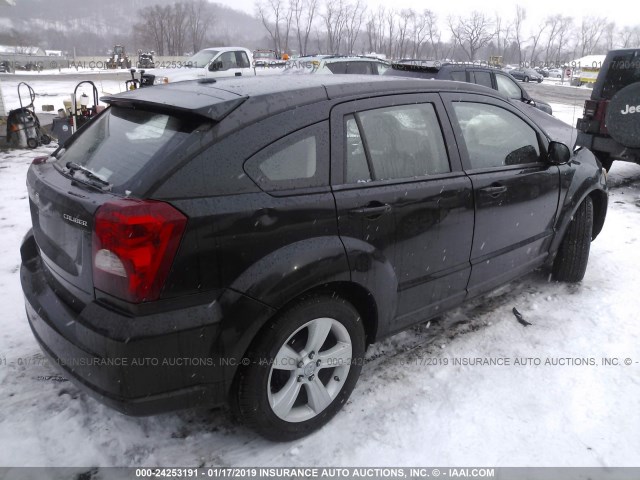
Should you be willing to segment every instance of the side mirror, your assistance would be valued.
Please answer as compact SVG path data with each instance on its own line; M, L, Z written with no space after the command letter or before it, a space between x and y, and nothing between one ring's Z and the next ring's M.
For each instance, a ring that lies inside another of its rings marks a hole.
M548 152L548 157L551 163L555 165L560 165L565 164L569 162L571 157L571 152L569 148L565 144L558 142L553 141L549 143Z
M212 62L209 66L209 71L218 71L223 69L223 63L220 61L215 61L217 62Z

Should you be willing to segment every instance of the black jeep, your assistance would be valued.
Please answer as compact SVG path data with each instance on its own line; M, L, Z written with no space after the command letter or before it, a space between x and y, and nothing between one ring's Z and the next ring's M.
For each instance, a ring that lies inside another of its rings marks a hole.
M640 48L609 51L600 70L591 95L591 99L585 101L583 117L577 120L578 135L577 144L590 149L608 171L614 160L621 160L640 163Z

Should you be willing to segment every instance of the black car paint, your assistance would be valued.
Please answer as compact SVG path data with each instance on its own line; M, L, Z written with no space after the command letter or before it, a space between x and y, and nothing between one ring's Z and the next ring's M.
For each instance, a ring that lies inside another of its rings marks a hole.
M191 140L196 140L176 162L167 160L171 175L163 181L139 180L135 195L169 202L188 217L188 225L160 301L132 305L91 289L90 276L82 279L83 288L73 287L74 280L50 258L65 258L71 269L86 270L92 259L74 257L56 246L46 249L46 239L30 231L23 242L21 276L30 325L43 350L83 387L113 407L130 414L148 414L195 405L224 403L237 369L254 338L276 313L294 299L313 290L332 290L349 299L361 312L370 344L495 287L496 268L479 268L492 262L505 269L498 278L502 283L553 260L565 229L582 200L590 194L596 207L595 237L602 227L607 203L605 180L590 151L578 150L569 164L503 168L493 173L466 171L466 155L450 122L449 99L480 98L513 111L539 131L544 151L549 140L535 123L493 91L473 85L451 82L323 76L284 87L271 79L229 80L207 85L220 98L246 98L210 128L196 131ZM421 99L435 104L446 142L452 173L430 178L373 182L363 186L345 185L341 166L342 112L367 106L401 104ZM304 127L321 123L331 137L331 175L326 187L265 193L243 171L244 162L275 140ZM45 216L68 211L88 221L86 226L66 225L90 236L93 212L107 199L116 196L64 176L49 162L29 169L28 184L32 212L43 202L50 207ZM531 211L529 201L537 199L548 214L541 237L531 241L532 232L514 235L514 217L527 218ZM479 197L475 186L505 182L513 217L502 217L499 203ZM485 214L495 228L507 229L504 236L496 234L484 251L473 239L473 218ZM188 357L207 361L198 365L132 366L133 359L150 358L168 359ZM349 213L374 202L391 204L391 212L375 220ZM165 88L165 104L153 104L154 108L167 108L166 103L176 103L195 82ZM205 108L196 102L214 102L199 91L190 100L194 109ZM98 360L124 358L128 366L103 366ZM129 103L153 88L116 97ZM434 249L419 248L431 239L437 243ZM421 271L419 265L433 265L433 271ZM94 364L76 366L73 359ZM519 242L516 249L504 242Z

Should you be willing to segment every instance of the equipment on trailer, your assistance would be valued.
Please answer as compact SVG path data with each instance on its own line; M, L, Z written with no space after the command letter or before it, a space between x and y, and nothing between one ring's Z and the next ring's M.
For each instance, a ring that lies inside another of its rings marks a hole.
M138 56L137 67L138 69L145 68L155 68L155 63L153 57L155 53L154 51L148 52L143 52L142 50L138 50Z
M124 46L120 45L115 45L111 57L107 60L106 65L106 69L127 69L131 68L132 64L131 60L126 54Z
M20 108L10 111L7 120L7 140L10 146L14 148L36 148L41 145L46 145L50 143L51 139L42 129L34 108L35 93L32 87L23 81L18 84L18 95L20 103ZM29 104L25 106L23 102L22 91L26 87L30 100Z

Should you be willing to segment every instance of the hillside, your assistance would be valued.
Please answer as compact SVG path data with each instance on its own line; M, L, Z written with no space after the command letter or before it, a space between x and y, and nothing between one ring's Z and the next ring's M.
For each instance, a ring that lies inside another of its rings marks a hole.
M113 0L107 3L102 0L84 0L80 3L76 0L22 0L13 7L0 8L0 24L6 33L0 33L0 44L36 44L42 48L72 51L74 47L82 54L102 54L116 43L127 43L129 52L139 48L149 48L145 45L137 45L134 29L135 24L144 20L136 14L139 10L152 5L170 5L176 2L169 0ZM215 19L208 34L209 41L219 43L239 43L251 48L262 46L265 32L259 20L247 14L216 3L212 3Z

